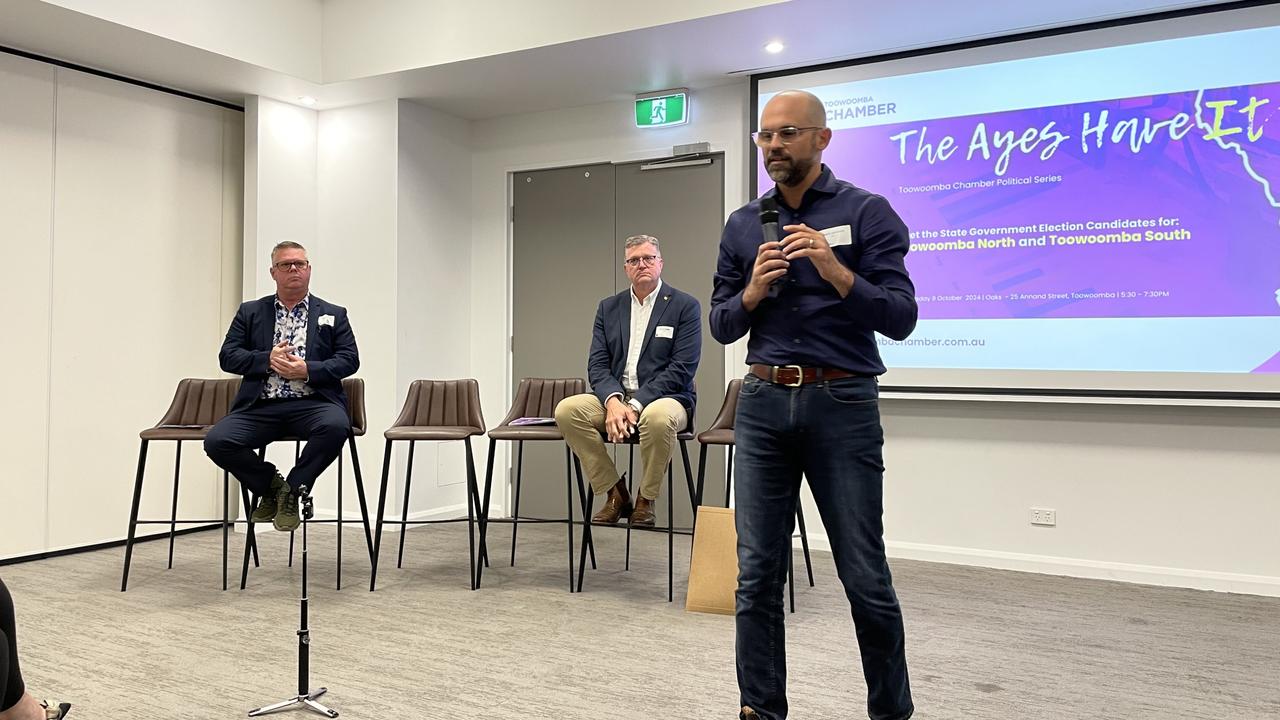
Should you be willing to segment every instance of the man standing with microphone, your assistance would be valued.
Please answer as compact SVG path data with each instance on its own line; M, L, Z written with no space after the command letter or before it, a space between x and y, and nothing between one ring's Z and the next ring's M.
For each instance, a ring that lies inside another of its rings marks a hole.
M736 516L739 574L736 602L736 659L743 720L781 720L787 716L783 594L802 474L807 478L828 534L838 574L849 599L868 692L868 713L871 720L906 720L914 711L909 685L902 616L885 555L882 518L883 432L879 419L877 377L884 372L874 333L902 341L914 330L918 309L904 261L909 245L907 228L884 198L837 179L820 160L832 137L821 100L807 92L786 90L766 103L755 138L776 187L730 215L722 237L711 305L710 328L715 339L728 345L751 331L747 357L750 369L742 387L736 418Z

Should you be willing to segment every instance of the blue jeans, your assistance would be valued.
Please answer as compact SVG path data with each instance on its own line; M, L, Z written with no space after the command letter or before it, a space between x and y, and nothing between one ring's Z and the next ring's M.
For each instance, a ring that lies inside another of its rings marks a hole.
M807 478L828 534L837 571L850 604L867 687L869 717L875 720L904 720L913 714L905 653L903 622L884 551L882 515L883 433L879 418L877 381L872 378L849 378L795 387L774 384L749 375L744 380L736 415L736 519L739 571L736 599L736 662L741 701L766 720L781 720L788 715L783 597L802 473Z

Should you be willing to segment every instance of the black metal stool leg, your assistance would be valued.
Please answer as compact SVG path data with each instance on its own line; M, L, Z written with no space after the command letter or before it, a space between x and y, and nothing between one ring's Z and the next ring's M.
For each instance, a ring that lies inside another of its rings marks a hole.
M797 501L797 518L805 563L808 576L809 586L814 587L814 578L810 553L802 507L802 501Z
M586 487L584 483L580 459L574 454L573 459L580 500L580 505L584 508L583 513L585 542L590 556L591 566L593 570L597 569L597 565L590 523L591 514L588 508Z
M392 440L386 439L376 519L376 530L373 540L373 548L371 552L371 566L370 593L375 590L381 539L382 535L386 496L391 460Z
M337 535L336 590L341 590L342 556L343 525L344 521L343 512L343 486L344 482L343 471L343 460L341 448L338 455L337 500Z
M126 592L133 547L135 539L138 515L149 440L141 440L138 461L127 536L125 557L121 583L121 592Z
M295 532L291 531L289 535L288 567L293 567L295 550ZM295 442L295 466L300 458L302 442L300 440Z
M245 590L247 583L247 577L249 569L249 561L251 552L256 552L256 545L255 524L252 518L252 514L256 509L260 498L254 496L246 505L246 511L247 527L241 578L240 589Z
M582 592L588 548L591 542L591 513L594 500L594 492L586 492L583 498L583 511L584 515L582 545L580 553L579 566L577 580L577 592ZM579 489L583 488L580 472L579 473Z
M522 482L523 448L523 441L517 441L517 456L515 489L514 510L512 518L512 541L511 548L510 565L514 567L516 555L516 544L519 521L519 514ZM566 452L568 452L567 445Z
M673 602L673 575L674 555L673 551L674 543L674 520L673 507L674 485L673 463L670 459L667 464L667 481L666 485L667 505L667 527L668 549L668 602Z
M348 443L350 452L358 499L360 506L364 533L366 540L368 554L372 559L373 543L365 491L354 433L348 436Z
M482 501L480 493L478 474L475 469L474 458L468 468L468 491L474 507L474 521L475 529L479 529L480 521L479 517L482 510ZM478 560L484 567L489 567L487 548L479 543L475 543ZM472 452L470 437L466 439L468 453ZM471 579L474 590L476 575L473 571ZM469 519L469 526L474 522ZM471 454L467 456L473 458Z
M172 496L170 529L168 543L168 561L167 568L172 570L178 498L182 441L178 440L176 444L173 491Z
M733 459L734 459L735 446L731 445L728 449L728 455L726 467L725 484L725 495L723 507L727 508L730 507L730 499L732 495Z
M470 563L469 570L469 579L471 590L476 590L477 566L483 562L477 564L477 541L475 517L478 511L479 493L472 445L470 435L465 439L468 492L468 526Z
M411 479L416 441L410 440L408 459L405 478L406 477L405 491L402 507L402 514L400 526L399 549L397 563L397 568L402 568L405 537L408 528L407 521L407 514L409 506L410 496Z
M483 500L478 514L479 518L480 544L482 551L487 545L487 528L491 496L493 473L496 451L496 440L490 438L486 462L485 483L483 494ZM476 588L480 587L482 579L484 564L482 563L477 569L474 583Z
M222 588L224 592L228 589L228 551L230 522L229 513L229 472L224 469L223 476L223 525L222 529L223 533L222 562Z
M254 567L260 567L260 559L256 542L256 524L252 519L252 514L260 501L260 497L252 496L242 484L241 486L243 503L245 508L246 520L246 540L240 587L241 591L246 588L249 568L249 558L252 553L254 561ZM266 446L258 448L259 459L265 459Z
M700 443L698 467L694 501L692 526L695 533L696 531L696 525L698 513L698 509L702 504L707 455L708 452L706 444Z
M250 522L246 522L246 555L251 551L254 567L260 567L260 559L256 542L256 532L253 531L253 524ZM246 519L248 519L252 503L247 489L240 483L242 503L246 513Z
M790 605L790 612L794 614L795 610L795 595L794 572L794 553L789 540L787 551L787 570Z
M573 485L571 451L566 443L565 452L567 513L566 517L568 557L569 585L570 592L574 593L574 571L573 562L574 550L573 527L574 522L573 501ZM513 536L512 562L514 566L514 538ZM519 469L516 476L519 477Z
M691 528L696 521L697 508L700 495L700 490L695 488L694 483L694 477L692 472L690 459L687 445L687 441L681 440L680 445L683 466L692 514Z
M628 483L628 493L634 504L636 497L636 493L633 489L635 485L634 478L634 464L635 444L629 444L629 458L627 478ZM629 564L631 544L631 525L628 518L626 533L626 545L624 567L624 571L629 571Z

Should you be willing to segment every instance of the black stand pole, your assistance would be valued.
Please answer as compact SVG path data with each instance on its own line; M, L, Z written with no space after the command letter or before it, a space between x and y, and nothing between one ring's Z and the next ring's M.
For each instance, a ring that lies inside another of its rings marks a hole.
M307 522L314 514L312 499L309 493L309 489L304 486L301 490L302 538L302 583L300 628L297 633L299 642L298 653L298 695L277 703L252 710L248 713L249 717L255 717L288 709L299 706L330 718L338 717L339 713L319 703L316 699L328 691L324 686L313 692L309 690L309 646L308 607L307 576L308 566L307 543Z

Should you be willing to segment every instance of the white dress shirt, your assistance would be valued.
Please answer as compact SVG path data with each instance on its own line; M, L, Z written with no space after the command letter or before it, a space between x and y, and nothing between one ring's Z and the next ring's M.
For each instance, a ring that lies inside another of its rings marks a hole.
M631 318L629 344L621 382L628 395L632 395L639 389L638 364L648 325L662 286L661 279L643 301L638 299L633 288L630 293L630 314ZM632 397L628 402L638 413L644 407Z

